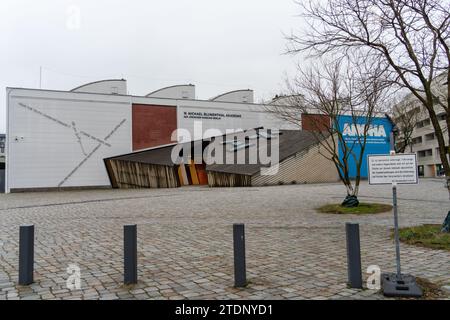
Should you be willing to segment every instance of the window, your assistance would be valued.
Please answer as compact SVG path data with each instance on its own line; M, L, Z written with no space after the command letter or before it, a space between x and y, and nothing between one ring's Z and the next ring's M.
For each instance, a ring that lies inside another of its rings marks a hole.
M445 175L444 168L443 170L443 165L441 164L437 164L436 166L435 164L436 170L436 172L435 170L437 176L441 176Z
M434 140L435 138L435 134L433 133L429 133L431 134L426 134L425 136L425 140L428 141Z
M432 156L432 149L426 149L428 150L424 150L418 151L418 157L420 158L429 157L427 156Z
M261 131L262 132L258 132L259 137L261 137L267 139L277 138L281 133L277 132L278 133L273 132Z
M282 132L270 132L270 133L266 131L258 131L257 133L247 137L249 140L253 140L258 138L260 137L268 140L277 138L278 136L282 134Z
M232 148L228 151L236 151L244 149L254 145L255 144L250 144L249 142L235 141L232 144L231 142Z
M438 121L442 121L446 119L446 113L444 112L445 113L441 113L437 115Z
M412 140L412 144L421 144L422 142L422 138L421 136L419 137L413 138Z
M423 165L419 165L418 168L418 173L419 177L423 177L424 175L424 167Z
M430 119L426 119L418 122L417 121L416 128L422 128L427 126L431 124Z
M247 142L243 143L244 142L241 142L235 145L234 146L234 151L236 151L249 147L254 145Z
M230 145L231 147L227 150L231 152L232 152L240 150L254 145L255 144L251 144L247 141L233 140L225 140L227 141L223 141L222 144Z
M236 142L233 138L233 140L226 140L221 142L221 144L225 144L230 145L235 143Z

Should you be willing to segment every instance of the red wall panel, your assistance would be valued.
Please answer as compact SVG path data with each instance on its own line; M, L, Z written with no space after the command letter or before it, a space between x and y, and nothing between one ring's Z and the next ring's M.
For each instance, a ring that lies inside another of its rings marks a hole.
M143 104L132 104L132 134L133 150L135 150L152 147L173 142L170 138L173 131L177 129L177 114L176 106L145 105Z
M325 131L329 128L330 124L330 117L326 115L314 114L302 114L302 130L309 131Z

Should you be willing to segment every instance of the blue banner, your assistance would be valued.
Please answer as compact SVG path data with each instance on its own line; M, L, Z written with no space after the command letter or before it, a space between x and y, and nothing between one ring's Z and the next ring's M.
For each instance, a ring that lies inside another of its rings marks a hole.
M387 118L383 117L372 118L367 134L366 144L361 167L361 178L367 178L367 155L372 154L389 154L390 150L390 133L392 129L392 124ZM364 127L366 123L366 117L357 117L355 120L352 116L348 116L340 116L338 120L339 129L342 134L347 147L352 148L353 146L353 152L358 160L361 148L359 141L358 140L358 134L361 135L364 133ZM356 175L356 165L354 157L351 154L348 159L350 176L353 179ZM339 154L341 160L343 156L341 145L339 145Z

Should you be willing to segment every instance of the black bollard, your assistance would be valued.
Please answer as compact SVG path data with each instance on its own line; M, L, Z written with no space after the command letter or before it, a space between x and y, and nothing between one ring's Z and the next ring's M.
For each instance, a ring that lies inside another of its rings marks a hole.
M137 225L124 225L124 284L137 284Z
M348 275L348 283L351 288L362 288L362 277L361 266L360 243L359 228L359 224L355 223L346 223L346 229L347 251Z
M24 225L20 226L19 237L19 285L28 285L33 283L34 259L34 225Z
M234 263L235 283L235 287L245 287L247 283L246 278L246 271L245 248L245 239L244 224L233 224L233 233L234 255Z

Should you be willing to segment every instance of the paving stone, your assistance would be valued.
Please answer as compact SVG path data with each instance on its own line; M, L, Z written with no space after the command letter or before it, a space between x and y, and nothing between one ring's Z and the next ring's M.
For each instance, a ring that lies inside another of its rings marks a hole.
M369 265L378 264L383 272L395 271L395 249L390 236L393 221L391 212L374 215L354 216L319 214L313 209L325 203L341 202L346 189L340 184L326 184L241 188L224 188L192 187L173 189L90 190L80 191L0 194L0 231L2 238L0 245L0 299L261 299L386 299L376 290L356 290L347 288L347 269L345 239L345 222L358 222L360 227L363 272ZM400 226L434 223L441 224L446 214L445 208L449 202L447 192L439 179L422 179L418 186L403 185L398 189ZM434 250L401 244L403 271L443 285L450 279L450 253L442 250ZM18 224L36 224L35 283L26 287L17 286ZM138 224L139 283L133 286L123 286L123 224ZM238 221L246 222L247 276L249 283L246 288L234 288L232 233L232 224ZM391 203L391 189L384 186L369 186L365 180L361 185L360 200ZM82 290L71 291L66 288L67 266L74 263L80 267Z

